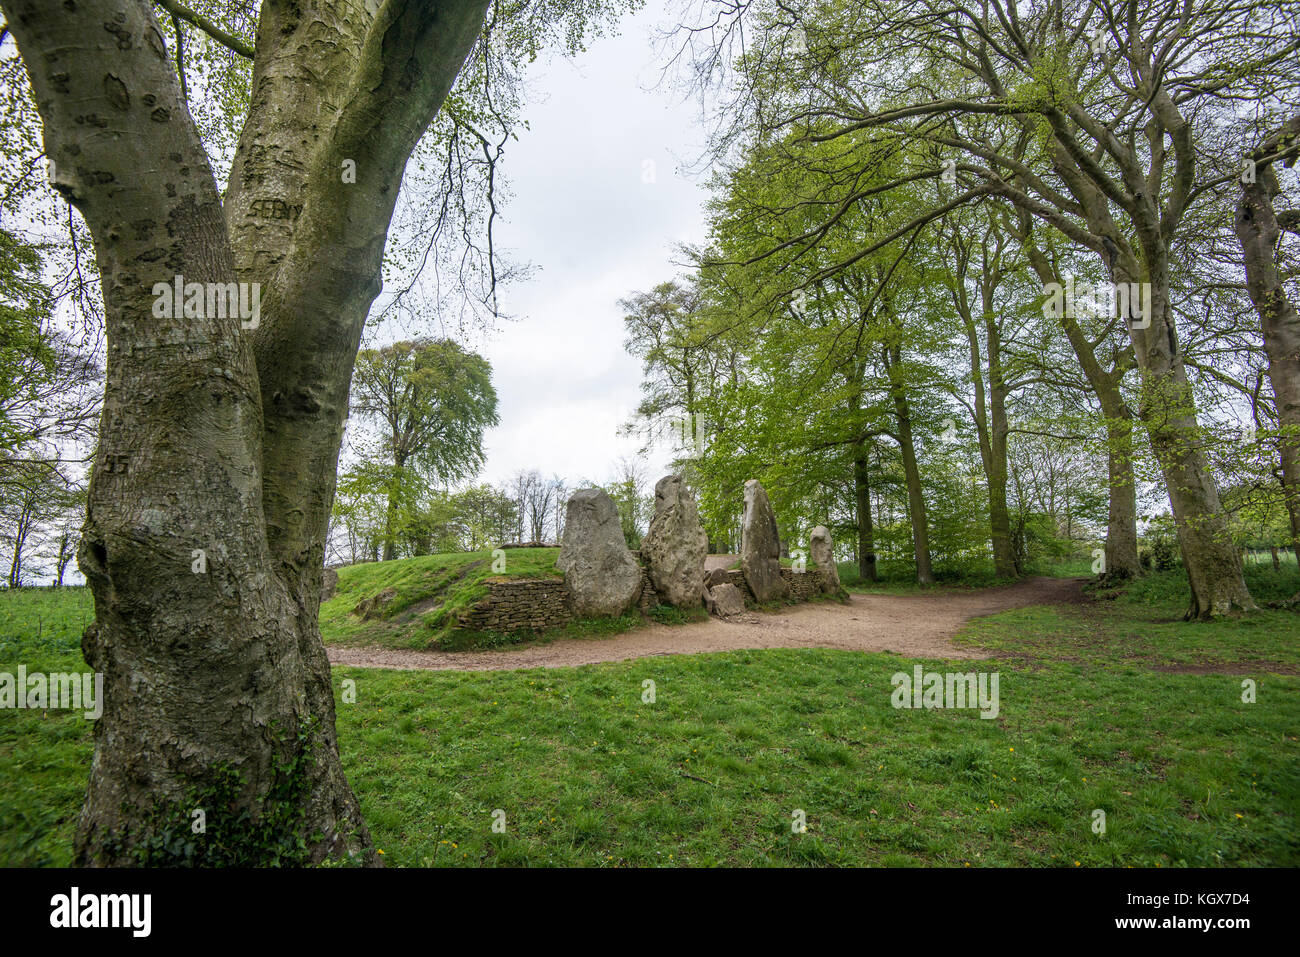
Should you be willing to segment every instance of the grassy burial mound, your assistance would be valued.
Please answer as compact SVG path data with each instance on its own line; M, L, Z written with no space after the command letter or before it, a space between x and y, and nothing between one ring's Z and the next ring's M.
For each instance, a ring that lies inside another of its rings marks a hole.
M328 644L375 644L391 647L416 648L462 646L457 633L460 617L488 597L492 581L553 580L559 585L564 576L554 567L559 548L509 548L504 562L495 562L490 551L430 555L390 561L359 564L338 569L338 583L333 595L320 606L321 633Z
M705 610L686 611L644 600L625 614L613 617L575 618L565 593L564 577L555 564L560 550L556 547L523 547L504 550L505 561L495 560L491 552L452 553L359 564L338 569L338 583L331 597L320 606L321 635L327 644L370 645L397 648L456 650L491 647L534 639L612 635L640 625L648 618L667 625L705 618Z
M441 554L353 565L338 569L338 583L331 597L320 605L321 633L327 644L378 645L383 647L454 650L489 647L543 637L611 635L638 626L648 618L665 625L705 619L705 609L680 609L658 602L650 589L630 612L617 617L585 618L573 616L563 590L564 577L555 564L560 550L555 547L524 547L505 550L504 569L489 551ZM807 587L794 590L788 602L819 600L818 588L810 581ZM744 588L747 606L764 608ZM816 572L816 565L809 560L808 571ZM790 570L788 558L781 567Z

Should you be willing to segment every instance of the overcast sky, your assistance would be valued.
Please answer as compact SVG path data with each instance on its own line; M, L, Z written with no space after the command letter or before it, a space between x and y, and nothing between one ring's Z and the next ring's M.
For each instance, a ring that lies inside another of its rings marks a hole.
M679 274L672 262L676 245L704 239L702 178L685 176L678 167L698 157L703 139L696 106L657 84L659 72L651 33L667 14L653 1L649 9L620 23L618 33L599 40L573 61L557 57L530 72L533 94L523 114L531 125L509 146L504 166L513 194L497 239L515 261L531 263L536 271L530 279L502 288L501 311L517 318L486 340L468 342L491 361L501 424L486 435L487 463L480 480L496 483L523 467L572 479L609 480L619 456L636 452L638 441L617 436L617 428L639 401L640 363L625 352L619 299ZM647 457L650 482L664 474L671 455L665 451Z

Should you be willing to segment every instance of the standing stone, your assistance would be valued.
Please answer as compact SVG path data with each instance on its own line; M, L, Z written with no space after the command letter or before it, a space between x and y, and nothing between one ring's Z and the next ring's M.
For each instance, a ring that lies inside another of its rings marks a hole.
M824 526L818 526L812 530L810 537L810 557L821 573L821 585L823 593L834 593L840 590L840 582L837 566L834 559L833 545L829 529Z
M757 479L746 480L744 491L744 509L742 523L741 565L746 582L758 602L766 602L789 597L789 584L782 578L779 560L780 547L775 516L765 491Z
M618 616L629 610L639 597L642 584L641 568L626 545L617 508L611 497L604 490L590 488L577 491L569 499L562 545L555 565L563 574L575 614L580 617Z
M707 537L700 522L694 497L680 475L670 475L660 479L655 488L655 513L641 547L641 555L647 559L649 575L654 587L672 605L679 608L698 608L702 600L705 557L707 553Z
M321 599L322 603L332 598L337 587L339 578L337 571L326 566L323 573L321 595Z

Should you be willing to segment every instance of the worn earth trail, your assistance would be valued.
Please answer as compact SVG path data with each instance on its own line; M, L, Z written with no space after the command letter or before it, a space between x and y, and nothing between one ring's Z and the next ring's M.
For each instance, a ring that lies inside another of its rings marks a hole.
M954 646L949 639L969 619L1027 606L1081 601L1082 580L1036 577L1008 586L982 589L933 591L914 595L853 594L847 603L828 602L791 606L775 613L753 613L723 621L715 619L675 626L652 624L609 638L578 638L490 651L454 652L392 649L377 647L329 647L328 652L332 664L400 669L449 670L511 670L545 667L565 667L662 655L770 648L824 648L876 652L890 651L908 657L957 659L983 657L980 653Z

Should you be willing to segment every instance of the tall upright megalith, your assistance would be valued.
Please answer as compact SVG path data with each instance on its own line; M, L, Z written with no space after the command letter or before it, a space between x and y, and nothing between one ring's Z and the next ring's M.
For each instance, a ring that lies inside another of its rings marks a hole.
M780 547L775 516L766 493L758 480L750 479L745 482L742 527L741 564L746 582L758 601L765 602L789 597L789 587L781 575L779 559Z
M563 574L574 612L580 617L617 616L629 611L639 596L642 583L641 568L626 545L617 508L611 497L604 490L589 488L574 492L568 502L563 540L556 566Z
M707 538L700 521L694 496L680 475L669 475L659 480L655 488L655 512L641 547L641 554L647 558L649 576L655 588L672 605L679 608L699 608L703 597L704 564L707 553Z
M810 557L821 573L821 585L823 593L832 594L838 592L840 588L838 569L834 559L833 544L829 529L824 526L817 526L811 531L809 543Z

